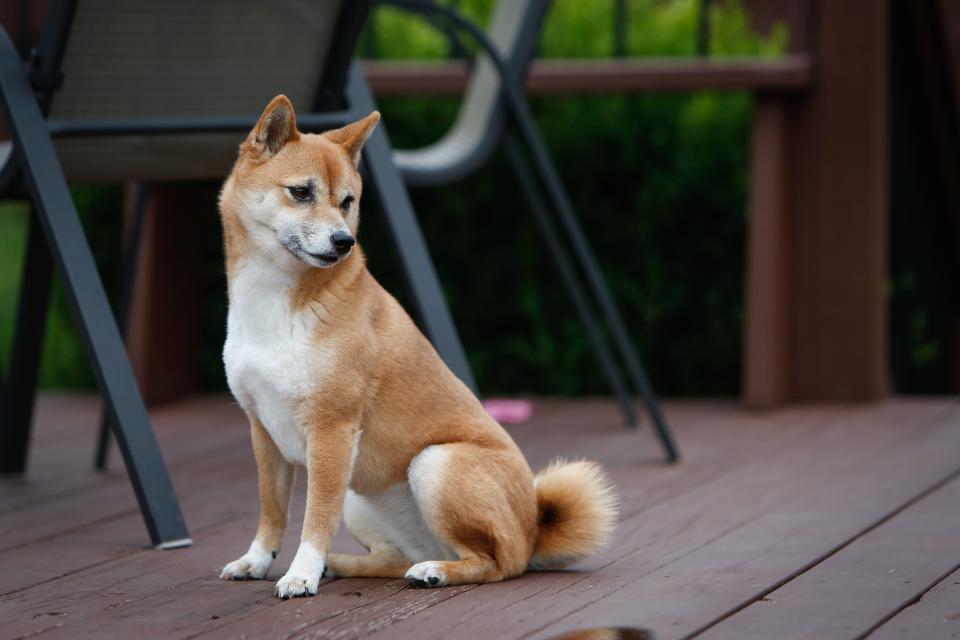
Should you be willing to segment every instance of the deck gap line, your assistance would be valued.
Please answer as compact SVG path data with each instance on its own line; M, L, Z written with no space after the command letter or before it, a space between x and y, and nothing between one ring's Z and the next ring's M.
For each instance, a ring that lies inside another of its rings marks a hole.
M145 551L154 551L158 553L166 553L163 551L157 551L151 547L147 546L143 547L125 548L117 553L116 555L82 567L78 567L60 575L42 580L38 582L23 586L4 593L0 593L0 599L52 582L57 581L84 571L100 567L107 564L124 560L135 554ZM196 529L197 532L203 532L210 528L220 526L233 520L233 516L217 521ZM139 513L139 510L134 508L131 512Z
M281 637L286 638L294 638L299 634L306 633L310 628L362 608L379 604L411 589L409 586L401 586L397 590L376 599L334 612L327 616L310 621L303 626ZM206 630L188 636L184 636L179 640L193 640L218 631L224 626L238 622L264 611L285 603L281 600L276 600L275 602L236 618L225 619L222 624L217 624ZM323 584L330 585L347 578L335 578ZM318 590L318 594L310 597L315 598L322 597ZM386 582L398 582L403 579L394 579Z
M674 499L692 492L706 484L710 484L725 476L733 473L742 468L735 465L731 465L719 474L708 478L703 478L704 482L699 483L688 490L678 494L663 498L646 508L639 509L636 513L629 516L625 520L630 519L652 507ZM729 528L722 531L715 537L692 549L674 558L672 558L666 563L653 568L638 577L642 577L662 569L675 560L681 559L690 553L697 551L703 546L710 544L727 534L746 524L750 520L744 520L733 525ZM309 629L312 626L328 621L355 609L356 608L347 610L317 621L298 631L297 633L303 633L305 629ZM591 578L593 572L588 573L584 573L573 582L559 590L561 591L571 588ZM206 631L183 638L182 640L193 640L215 631L220 628L220 624L218 626ZM622 558L621 555L614 559L604 564L597 567L594 571L605 568L614 564ZM393 597L404 590L402 590L373 602L366 603L359 606L368 606ZM473 590L468 589L459 592L440 602L446 602ZM787 438L788 441L803 439L808 440L803 434L798 433L796 438ZM839 414L839 410L833 409L828 412L828 416L835 417ZM621 586L610 593L612 594L636 582L632 582ZM439 603L434 603L412 615L417 615L424 611ZM588 606L607 596L604 596L600 598L592 600L583 606ZM948 407L952 406L953 401L949 401L942 410L945 412ZM224 623L224 625L234 621L241 620L248 616L244 616ZM629 555L635 551L639 551L639 547L622 554ZM813 426L821 425L823 421L816 421ZM529 633L521 637L524 638L529 637ZM530 633L534 633L543 628L542 627ZM378 631L374 630L369 633L375 633ZM251 616L258 612L251 612ZM788 448L783 446L782 451ZM936 416L939 417L941 413L937 413ZM572 615L575 611L567 615ZM549 586L542 589L546 590Z
M85 493L92 490L118 483L129 484L128 474L124 468L106 472L107 473L116 474L108 476L101 472L93 471L90 480L41 497L35 500L17 505L0 508L0 515L14 513ZM218 449L223 449L223 453L227 453L234 448L239 448L240 444L221 443L200 449L177 462L167 464L169 470L173 470L186 467L185 460L192 462L194 458ZM250 447L249 441L244 441L243 446Z
M371 602L364 603L319 620L313 621L284 637L284 639L301 637L308 638L316 636L315 632L323 630L313 629L313 634L310 630L311 628L339 617L347 613L371 606L378 605L414 588L406 586L384 597ZM397 621L401 621L427 610L437 605L450 600L463 593L469 592L481 585L459 585L462 589L449 597L437 600ZM370 629L354 637L358 638L382 631L385 627L377 629Z
M862 640L869 637L878 629L886 623L908 608L915 605L920 602L927 593L946 579L952 574L960 569L960 562L952 568L932 582L916 595L903 603L890 613L869 628L863 633L856 636L854 640Z
M846 541L823 554L814 560L741 603L707 624L682 637L682 640L690 640L702 634L710 629L804 574L895 517L911 506L933 493L952 481L960 477L960 469L956 469L917 495L902 504ZM867 632L872 633L876 626ZM862 635L856 638L866 637Z
M735 472L741 468L734 465L729 466L731 467L724 469L719 475L704 478L704 482L698 483L695 487L691 487L689 491L685 491L675 496L669 496L657 501L651 507L673 499L686 494L706 484L712 483L719 478ZM392 598L405 590L401 590L374 601L366 603L357 607L345 610L313 622L309 625L297 631L296 633L304 633L311 627L333 619L360 607L372 605L376 603L380 603L389 598ZM193 640L214 632L229 623L244 619L249 616L243 616L243 617L225 621L223 625L218 625L206 631L184 637L182 640ZM737 523L729 528L720 532L717 536L703 543L704 545L713 543L717 539L746 524L749 520ZM644 576L663 568L672 562L700 549L700 545L671 560L666 564L654 568L649 571L642 574ZM560 591L568 589L575 586L588 579L592 576L592 573L584 573L573 582L563 587ZM618 557L611 561L599 566L595 570L603 569L617 562L622 557ZM457 593L441 602L446 602L472 590L472 588ZM417 615L423 611L432 607L440 602L430 605L412 615ZM800 439L802 437L806 440L803 434L797 434L797 438L788 438L788 440ZM835 418L839 412L835 410L828 413ZM624 585L612 592L613 593L629 585ZM626 556L640 548L638 548L626 553ZM262 610L257 610L248 615L253 615ZM592 599L586 606L597 601ZM641 513L647 509L640 509L637 514ZM818 421L814 425L822 423ZM549 588L549 586L542 589L545 590ZM633 518L632 515L627 519ZM378 632L375 630L370 633ZM952 404L952 400L948 405ZM528 634L522 637L527 637Z
M464 588L447 598L441 599L438 598L435 602L429 604L421 609L417 610L403 618L401 618L392 622L401 622L413 616L418 615L427 610L442 603L448 602L454 598L465 593L468 593L482 585L478 584L474 584L472 585L458 585L464 587ZM359 637L368 636L381 631L387 627L377 629L370 629L361 636L355 636Z
M657 572L667 567L674 562L678 561L691 554L696 552L749 523L754 518L750 518L736 523L718 533L713 537L678 555L671 557L663 563L637 574L634 579L619 586L608 592L603 594L564 614L559 618L545 623L521 636L520 640L527 638L534 634L538 633L547 627L563 619L574 615L580 611L620 591L633 585L649 575ZM590 578L593 573L587 573L572 583L563 587L559 592L565 591ZM604 568L615 563L611 562L599 568Z
M81 523L71 527L53 532L43 536L7 547L0 548L0 553L4 553L16 550L20 548L42 543L47 542L62 535L73 533L88 526L95 526L113 520L131 515L140 513L138 507L131 507L121 511L108 514L94 520Z
M847 541L806 566L802 567L763 592L743 603L717 619L683 637L682 640L689 640L718 624L725 619L733 615L819 564L857 539L886 522L913 504L960 476L960 467L900 506ZM683 553L671 558L656 567L638 574L634 579L619 586L608 593L564 614L560 618L547 622L521 636L520 640L527 638L564 618L568 618L589 606L635 584L647 576L658 571L714 542L751 522L759 516L755 515L738 521L710 539ZM938 425L944 417L949 417L950 410L959 402L951 400L942 410L910 427L911 431L920 428ZM600 567L602 569L612 565L626 556L639 551L639 546ZM559 591L568 589L589 578L591 574L586 574L582 577ZM788 502L801 497L802 493L792 497Z

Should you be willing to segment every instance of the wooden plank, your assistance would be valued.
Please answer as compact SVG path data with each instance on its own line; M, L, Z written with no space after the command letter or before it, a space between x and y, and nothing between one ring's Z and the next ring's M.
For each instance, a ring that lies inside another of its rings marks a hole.
M73 500L82 502L81 496L87 491L94 491L106 485L121 484L128 487L130 481L119 471L123 465L116 450L111 457L115 471L102 474L94 471L92 465L99 411L99 403L68 403L58 411L70 412L72 406L79 424L68 432L57 430L52 439L45 439L49 425L38 421L36 431L38 436L31 447L27 475L0 481L0 515L25 509L44 510L49 501ZM183 406L170 406L151 412L151 420L156 429L161 450L168 462L178 456L210 446L219 446L231 440L241 441L247 438L247 429L241 412L221 398L196 400ZM63 519L64 514L51 508L54 518L64 528L78 523ZM41 402L38 414L45 415L45 402Z
M152 582L127 584L117 596L117 602L169 599L169 589L186 588L214 575L216 567L205 567L206 571L181 574L171 568L165 554L133 551L122 543L121 533L131 529L135 533L139 524L133 509L123 522L98 523L78 539L78 531L66 536L60 544L80 546L92 539L100 543L116 540L120 543L68 554L66 559L59 548L45 551L45 560L56 569L31 579L58 580L45 583L32 592L21 590L4 603L13 604L13 611L28 618L23 623L29 627L32 615L53 609L72 616L71 632L78 631L77 621L83 618L83 605L90 606L91 601L76 592L89 593L93 602L102 603L102 591L115 582L117 572L167 576L162 592L154 595ZM781 412L779 416L793 429L771 429L779 420L745 417L729 405L713 404L703 407L685 407L667 410L690 445L685 451L703 474L719 463L723 469L732 468L754 455L764 456L807 434L808 426L800 417L816 421L823 412L806 410ZM625 430L617 424L619 416L614 405L605 401L598 403L561 404L559 410L537 409L538 421L515 428L518 438L535 461L546 462L557 453L555 442L573 443L579 454L595 456L607 450L616 457L634 450L641 439L637 433ZM198 544L189 552L211 555L211 549L243 548L255 522L255 510L252 462L245 459L241 465L227 465L242 470L246 488L237 485L232 473L223 473L219 485L204 488L196 482L196 474L186 478L184 508ZM657 490L657 479L670 472L666 482L676 487L692 489L706 478L692 473L676 474L677 467L666 467L660 464L636 466L629 453L626 459L650 491L643 497L652 501L664 498L663 488ZM212 530L206 525L212 514L206 510L195 516L196 505L215 504L218 511L225 502L231 503L241 527L231 526L228 532ZM748 442L727 439L728 452L713 442L717 428L733 429L741 427ZM343 533L333 545L341 551L356 552L357 546ZM293 522L288 536L287 551L292 553L299 524ZM174 468L174 477L179 489L185 485L177 464ZM324 598L320 602L325 616L340 615L337 611L327 611L329 602ZM238 616L224 610L216 614L226 623ZM14 619L5 620L11 631L25 629ZM398 615L408 615L420 609L408 603ZM12 567L14 574L22 573L23 563L15 561ZM207 463L214 468L226 466L222 461L211 459ZM170 620L182 621L184 614L169 612ZM690 431L691 420L700 427L697 435ZM230 607L239 606L235 595L229 599ZM204 617L193 622L215 625ZM173 606L180 612L183 604L173 600ZM201 587L206 591L217 588L216 584ZM386 613L386 620L395 620L394 613ZM692 441L686 436L688 432L699 437ZM63 600L70 600L71 606L64 609ZM303 496L294 498L296 504L302 504ZM261 584L261 594L270 588ZM310 613L321 615L315 607ZM104 622L96 619L96 628ZM609 441L612 445L596 446Z
M795 54L776 60L714 58L703 60L698 58L584 59L554 59L534 60L524 87L529 94L585 94L635 92L685 92L709 90L735 91L802 92L812 88L814 76L810 59L806 54ZM368 61L363 62L365 74L375 94L379 96L416 94L462 94L469 80L468 67L461 61Z
M433 621L419 622L421 615L437 615L441 620L462 619L459 606L451 614L448 607L457 605L464 592L457 592L457 597L445 601L443 607L424 609L413 607L405 600L386 602L373 602L355 610L348 620L332 617L322 597L311 601L298 608L301 620L297 630L298 637L353 637L381 631L391 638L400 623L409 620L415 634L422 634L421 624L433 625ZM512 602L515 608L532 604L531 599L559 591L585 578L584 574L572 572L529 573L521 579L494 585L485 585L476 588L486 593L481 599L485 604L489 595L494 593L493 604L478 610L485 618ZM262 634L269 633L275 623L274 612L258 612L218 629L212 637L230 637L239 633ZM765 454L754 450L749 452L749 441L737 439L741 449L748 450L745 456L737 459L736 467L740 468L757 454L775 457L777 451L790 450L788 443L799 444L816 438L817 425L804 423L798 420L794 425L799 427L796 442L792 438L781 442L779 448L772 448ZM625 502L623 511L634 514L627 521L639 520L644 509ZM691 484L682 481L684 493L696 493L703 489L704 483ZM705 434L709 442L716 442L717 428ZM459 637L472 637L470 630L458 629ZM635 478L621 477L621 487L623 481L643 485ZM583 455L592 455L590 449L582 449ZM371 628L371 619L376 620L375 628ZM630 526L626 521L622 526L626 530ZM604 559L598 559L595 564L602 563Z
M197 232L183 233L198 217L211 215L213 199L210 195L216 188L207 183L157 184L151 186L144 212L144 223L126 340L131 361L145 402L151 406L182 398L196 392L199 356L199 295L198 282L199 242ZM134 198L128 193L128 210L133 206Z
M957 570L942 580L926 593L916 602L912 603L887 621L869 636L872 640L916 640L955 639L960 637L960 570Z
M787 122L787 201L790 205L790 269L785 297L792 326L789 356L789 401L869 401L889 394L888 315L887 279L888 176L888 1L833 0L816 4L815 21L817 73L816 90L790 101Z
M146 555L152 568L136 567L135 573L163 574L167 576L166 588L175 589L194 584L197 579L212 578L217 567L207 567L204 573L172 574L164 555L147 552L130 552L130 548L120 545L84 549L84 553L63 554L60 549L47 550L45 556L58 571L46 574L47 580L69 570L68 575L46 583L31 591L21 590L14 596L12 612L33 611L37 613L69 598L72 607L64 610L77 620L78 611L74 607L90 606L90 601L76 595L77 591L89 592L94 602L102 603L102 588L95 588L100 573L106 573L108 585L116 580L116 572L131 571L128 564ZM765 428L778 423L769 417L762 419L743 417L742 412L731 411L729 406L707 405L707 409L670 410L683 435L694 417L702 427L696 441L700 446L689 446L687 460L701 463L704 468L710 468L708 453L724 453L721 460L713 459L714 463L723 462L726 468L736 467L753 456L766 456L801 438L807 439L813 424L806 424L799 418L806 417L816 422L824 413L819 411L786 411L778 414L789 421L786 429ZM245 492L226 473L221 486L203 488L191 483L187 488L184 510L193 529L197 550L206 548L205 554L217 549L244 548L255 521L255 504L251 497L254 491L252 469L247 469L244 482L250 485ZM623 430L618 424L619 417L612 403L605 401L582 410L581 405L560 405L565 408L556 412L537 412L543 422L516 427L517 436L533 459L545 462L556 453L555 443L567 441L567 432L574 426L581 434L572 440L584 439L583 445L576 448L579 454L592 456L608 446L598 448L596 444L611 440L618 456L635 448L639 434ZM101 523L87 528L79 542L81 548L92 539L97 541L122 540L121 532L138 529L137 517L133 513L122 522ZM212 514L207 510L195 515L197 505L213 504L215 513L226 506L230 502L241 525L223 533L217 533L206 526ZM117 602L165 597L169 599L169 593L152 596L150 584L144 585L130 579L117 597ZM730 456L714 444L716 428L735 429L742 428L746 443L729 437ZM659 464L638 466L627 456L636 476L652 481L665 472L677 469ZM673 475L673 484L680 489L691 490L706 480L694 474ZM310 615L326 618L337 613L329 611L326 598L310 609ZM343 533L333 545L341 551L355 552L357 546ZM293 522L288 537L286 553L292 553L298 524ZM589 416L598 413L605 422L599 435ZM208 622L206 617L194 621L206 625L224 624L238 615L222 615L223 622ZM63 545L77 544L79 532L64 536ZM663 490L655 491L645 497L654 500L663 499ZM169 604L179 611L182 605L174 600ZM753 448L751 444L764 442L764 448ZM790 434L788 438L769 438L784 433ZM17 628L16 617L6 622ZM42 599L36 608L31 605L38 597ZM174 472L175 481L181 486L179 474ZM294 499L296 504L302 504L302 495ZM100 618L94 625L99 628L104 622ZM171 619L183 619L170 611ZM413 611L408 605L404 610L409 615ZM15 571L23 562L14 562ZM244 509L248 511L247 516L239 513ZM237 606L236 600L230 600L232 606ZM392 613L384 619L393 620ZM641 483L656 486L655 482Z
M875 411L852 411L837 419L826 429L808 428L805 439L744 467L736 472L626 520L621 524L619 538L613 550L590 564L587 572L530 574L522 579L494 585L484 585L452 599L439 608L431 608L407 620L395 623L382 633L389 637L431 637L425 629L442 629L445 620L456 620L460 637L487 637L500 634L518 636L530 629L527 625L546 614L556 613L561 620L572 611L588 603L606 587L612 590L641 571L645 563L661 563L672 557L680 557L717 536L721 532L761 513L801 490L802 484L785 471L801 472L808 479L819 477L816 460L833 457L833 464L844 464L850 460L871 461L890 443L890 436L900 440L909 429L889 429L891 422L900 428L917 407L902 406L888 413L886 427ZM270 616L264 613L248 617L231 627L237 634L242 629L263 631L269 628ZM848 438L859 442L858 434L870 433L871 440L852 452L839 445ZM737 492L748 497L742 504L732 505L723 497ZM368 633L359 621L348 633L359 636ZM329 622L312 627L308 634L321 635ZM303 607L304 618L313 617L308 607ZM502 615L503 610L510 610L511 616ZM634 605L627 605L623 610L630 611ZM715 440L724 437L717 432Z
M670 477L676 488L672 498L666 485L654 491L655 506L644 509L644 494L634 488L675 468L637 462L636 450L623 450L644 442L643 435L622 431L614 405L559 404L545 409L536 422L513 429L532 459L544 462L563 450L615 459L614 473L632 487L627 510L636 513L623 524L617 552L582 568L590 571L529 574L522 579L464 590L406 590L403 581L339 580L325 583L318 598L282 603L271 598L269 583L223 584L214 575L226 556L244 547L255 525L255 481L249 456L233 455L237 465L211 460L211 466L224 474L219 482L197 482L196 475L183 476L184 508L197 544L191 549L166 553L137 550L142 527L136 514L89 526L17 552L69 570L66 576L0 598L0 638L14 638L42 627L47 638L109 635L152 638L257 636L349 637L368 635L439 637L450 622L464 620L462 637L487 637L484 621L511 637L519 635L534 615L563 613L563 620L574 620L565 607L586 604L614 578L621 582L644 568L643 561L660 562L683 556L789 498L810 491L803 482L825 481L831 469L851 463L884 465L890 449L912 455L944 443L920 422L953 407L942 401L897 402L875 407L852 409L807 409L754 416L725 408L669 410L680 434L696 433L695 457L683 464L714 464L718 475L698 478L691 468ZM280 576L293 551L299 523L293 521L283 556L272 573ZM8 570L0 582L35 565L0 553ZM730 461L710 460L710 446ZM346 537L341 533L334 547L345 551ZM550 599L562 601L560 609L549 609ZM937 456L928 456L930 465L938 466ZM742 497L730 505L730 494Z
M707 630L702 637L709 640L736 639L754 637L844 639L864 636L890 615L911 603L960 566L960 480L955 478L872 530L859 537L832 556L765 597Z
M787 397L789 386L789 364L788 355L790 332L786 280L789 267L787 248L787 218L785 159L785 106L782 99L762 94L755 98L752 125L748 206L748 247L742 397L744 405L751 408L768 408L782 404Z
M598 623L651 628L657 638L682 637L715 620L835 549L960 465L960 438L955 411L946 421L898 430L898 437L885 437L881 423L846 421L826 438L799 445L770 461L760 461L717 482L643 513L639 518L622 523L613 551L589 564L587 573L567 575L567 584L550 586L546 591L531 582L517 588L488 584L451 600L442 610L432 610L392 627L380 637L399 638L422 637L423 630L455 618L461 638L501 636L548 638L562 626L594 626ZM508 608L513 614L506 616L494 613Z

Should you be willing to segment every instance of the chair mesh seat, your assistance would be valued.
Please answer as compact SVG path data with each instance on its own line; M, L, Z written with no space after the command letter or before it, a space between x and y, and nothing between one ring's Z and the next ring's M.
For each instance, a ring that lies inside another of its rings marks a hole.
M73 121L220 116L256 116L274 95L284 92L299 110L311 111L338 15L341 0L165 0L85 0L78 2L62 66L64 85L53 97L50 119ZM244 133L233 133L130 136L102 136L55 140L67 177L73 181L170 180L222 177L228 172Z

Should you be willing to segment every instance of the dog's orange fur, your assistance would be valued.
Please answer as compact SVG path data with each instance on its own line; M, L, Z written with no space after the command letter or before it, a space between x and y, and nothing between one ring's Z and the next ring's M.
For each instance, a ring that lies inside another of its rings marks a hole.
M336 352L336 374L320 377L295 408L305 436L308 494L302 541L309 541L326 556L327 568L339 576L401 577L411 562L390 547L372 548L370 556L327 555L348 487L360 495L377 494L405 481L413 458L430 445L446 445L450 460L440 481L441 493L425 517L435 535L455 551L459 559L440 563L448 584L496 581L522 574L536 555L541 566L565 565L597 550L610 537L616 506L600 468L590 463L550 468L537 482L518 447L463 383L451 373L399 304L372 278L359 245L332 268L303 267L289 282L290 308L316 318L314 338ZM359 200L362 185L356 168L362 146L380 118L376 112L342 129L315 136L297 132L292 105L281 95L272 101L240 150L239 158L220 196L228 277L234 278L252 247L239 202L243 193L285 189L289 176L315 175L330 195L347 184ZM294 471L260 422L260 416L249 414L259 477L261 514L256 539L267 549L277 551L286 524ZM310 215L328 215L338 207L332 196L318 199ZM351 467L353 442L360 433L355 462Z

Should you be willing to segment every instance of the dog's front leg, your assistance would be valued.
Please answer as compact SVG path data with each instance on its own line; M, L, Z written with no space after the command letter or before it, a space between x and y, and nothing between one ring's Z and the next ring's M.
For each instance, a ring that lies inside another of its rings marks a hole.
M295 471L293 464L285 460L259 419L252 412L249 416L252 441L258 472L260 511L258 528L255 537L248 550L242 557L226 565L221 572L222 579L261 579L265 577L279 549L288 522L289 506Z
M288 572L276 584L276 595L284 599L315 594L324 569L330 543L338 525L351 472L356 428L349 424L314 427L307 437L306 447L307 487L307 502L300 545Z

